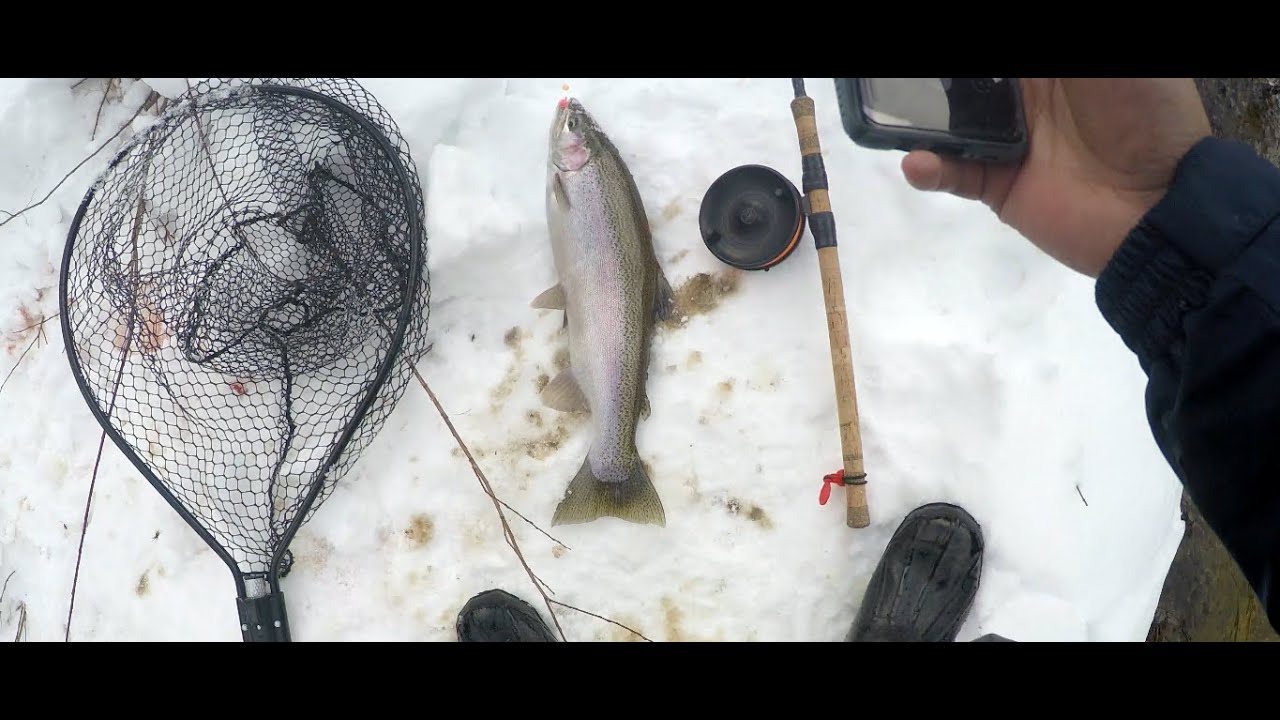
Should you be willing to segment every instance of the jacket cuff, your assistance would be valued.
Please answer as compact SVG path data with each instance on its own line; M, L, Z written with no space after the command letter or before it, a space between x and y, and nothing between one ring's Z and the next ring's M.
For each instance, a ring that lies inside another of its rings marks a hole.
M1202 304L1217 273L1234 261L1280 212L1280 172L1246 144L1207 137L1195 145L1180 162L1167 193L1132 230L1097 279L1094 297L1105 319L1146 368L1154 356L1168 351L1181 335L1181 319L1187 311Z

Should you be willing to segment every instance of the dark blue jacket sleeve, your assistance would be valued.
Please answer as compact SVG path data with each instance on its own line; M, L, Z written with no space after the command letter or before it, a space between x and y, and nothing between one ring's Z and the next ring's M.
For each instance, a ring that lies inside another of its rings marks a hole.
M1167 195L1133 229L1096 282L1096 299L1102 314L1136 356L1147 377L1146 410L1155 441L1205 519L1234 558L1264 606L1272 626L1280 629L1280 430L1280 220L1280 171L1245 145L1211 138L1199 142L1181 161Z

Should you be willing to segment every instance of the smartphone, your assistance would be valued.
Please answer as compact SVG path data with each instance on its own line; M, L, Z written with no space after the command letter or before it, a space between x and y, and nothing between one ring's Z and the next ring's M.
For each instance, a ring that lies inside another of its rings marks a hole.
M1017 78L835 78L837 100L845 132L858 145L874 149L909 150L922 149L949 156L993 162L1017 162L1026 154L1028 135L1020 85Z

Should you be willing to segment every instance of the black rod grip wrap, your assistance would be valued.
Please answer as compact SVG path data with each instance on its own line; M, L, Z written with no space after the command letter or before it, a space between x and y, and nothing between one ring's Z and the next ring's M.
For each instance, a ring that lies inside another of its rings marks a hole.
M822 155L818 154L802 156L802 178L803 192L807 194L816 189L828 189L828 182Z
M833 213L828 211L811 214L808 219L810 230L814 238L816 248L834 247L837 245L836 230Z

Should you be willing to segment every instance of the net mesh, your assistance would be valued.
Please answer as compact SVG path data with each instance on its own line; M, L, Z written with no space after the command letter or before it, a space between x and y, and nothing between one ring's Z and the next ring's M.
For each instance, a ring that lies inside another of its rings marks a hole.
M123 149L89 192L68 242L62 301L68 346L83 392L118 436L113 438L229 555L244 574L266 573L313 490L317 495L298 524L308 521L384 424L411 377L411 366L424 354L429 300L423 194L407 145L389 114L355 81L268 78L201 81Z

